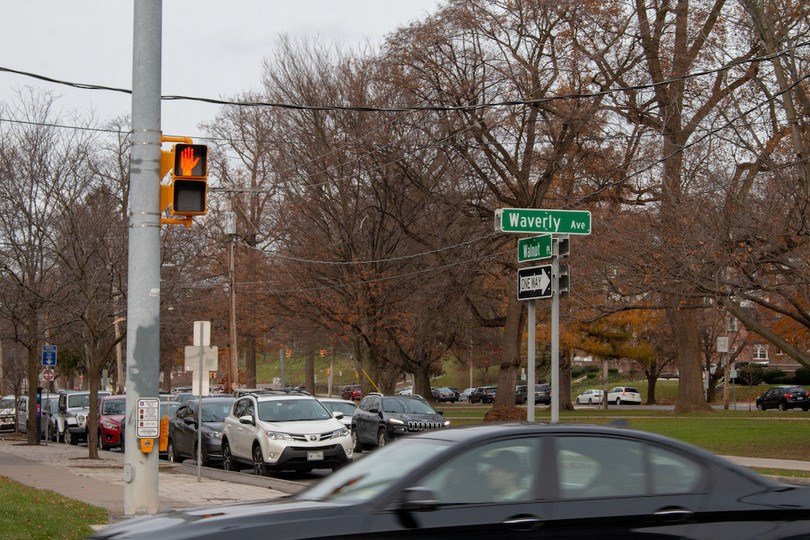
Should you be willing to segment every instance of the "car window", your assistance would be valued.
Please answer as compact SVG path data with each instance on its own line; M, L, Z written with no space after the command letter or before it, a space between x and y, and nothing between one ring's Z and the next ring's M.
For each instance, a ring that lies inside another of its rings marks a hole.
M359 408L363 409L364 410L368 410L371 408L373 400L373 396L366 396L359 404Z
M543 439L535 437L501 441L480 446L454 457L426 475L418 484L422 487L426 487L432 491L439 504L460 504L531 500L535 498L533 465L539 461L540 447Z
M335 402L321 402L330 412L341 412L347 416L352 416L357 406L351 403Z
M557 459L559 488L559 496L564 499L603 497L643 496L648 494L648 484L654 494L691 492L696 488L701 477L701 465L671 452L636 441L617 438L598 438L583 436L557 438Z
M202 410L201 419L204 422L222 422L223 420L228 414L230 410L230 403L226 402L222 403L205 403L204 401Z
M299 493L294 497L306 500L321 500L364 501L369 500L394 483L411 475L412 471L424 463L426 459L430 459L452 446L451 442L432 439L406 439L399 440L396 444L388 445L362 459L362 465L344 467L324 478L310 488Z
M325 409L321 403L314 399L302 400L286 400L264 401L259 403L258 408L258 415L260 420L268 422L309 421L323 420L332 418L331 413Z
M67 396L68 408L85 408L89 406L89 401L90 397L89 394L78 394L76 395L71 395Z
M437 414L433 408L426 402L415 399L404 399L392 397L383 399L383 411L391 413L401 413L424 414Z
M637 389L635 388L628 387L624 390L629 393L639 393Z
M123 399L116 399L114 400L106 400L103 402L101 415L109 415L126 414L126 401Z

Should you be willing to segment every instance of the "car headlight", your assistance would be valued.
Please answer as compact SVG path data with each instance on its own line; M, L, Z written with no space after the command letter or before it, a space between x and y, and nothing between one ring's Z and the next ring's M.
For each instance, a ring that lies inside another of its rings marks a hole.
M389 418L388 421L389 423L397 425L405 425L405 422L401 420L394 418Z
M293 440L290 434L286 433L280 432L267 431L266 434L270 440L286 440L291 441Z
M203 428L202 433L207 437L220 439L222 437L222 433L220 431L204 429Z
M448 427L452 424L451 423L449 420L445 420L444 422L444 426L447 427Z
M110 422L102 422L102 426L107 429L110 430L116 430L119 428L119 424L114 423Z
M344 427L338 430L335 430L332 434L331 438L335 438L348 436L350 434L349 433L348 429Z
M85 420L85 416L83 415L77 415L77 421L79 424L83 424Z

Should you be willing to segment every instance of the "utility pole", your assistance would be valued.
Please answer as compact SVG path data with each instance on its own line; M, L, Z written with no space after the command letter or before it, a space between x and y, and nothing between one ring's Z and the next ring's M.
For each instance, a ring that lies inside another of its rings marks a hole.
M236 216L233 210L233 191L229 195L229 211L226 218L226 232L229 236L229 281L230 303L230 343L229 382L230 389L226 390L230 393L238 386L238 366L237 343L236 308L235 273L235 262L236 220Z
M141 442L137 436L138 401L142 398L158 398L159 360L160 242L160 191L161 129L160 121L161 71L162 0L134 0L132 104L132 143L130 173L127 324L126 431L130 434L125 441L124 486L124 513L129 516L158 513L158 451L141 451ZM147 446L151 450L154 446L152 440Z

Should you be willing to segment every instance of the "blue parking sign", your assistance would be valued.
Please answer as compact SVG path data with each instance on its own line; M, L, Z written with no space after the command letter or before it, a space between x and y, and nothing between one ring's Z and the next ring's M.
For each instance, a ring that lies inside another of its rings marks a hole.
M53 345L42 345L42 365L46 367L55 367L57 364L57 346Z

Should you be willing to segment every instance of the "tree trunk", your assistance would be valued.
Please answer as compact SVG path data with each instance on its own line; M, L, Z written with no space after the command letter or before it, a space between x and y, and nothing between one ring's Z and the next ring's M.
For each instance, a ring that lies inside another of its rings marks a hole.
M314 372L314 351L309 350L306 355L305 366L305 379L304 384L306 389L309 393L314 395L316 391L315 389Z
M30 414L30 411L36 411L35 407L37 394L37 389L39 382L39 376L41 365L41 359L38 353L38 344L26 345L28 360L28 374L27 379L28 385L29 407L29 414L27 422L27 442L31 445L40 445L40 435L37 429L37 421L36 414Z
M656 399L655 395L657 378L657 373L651 371L647 376L648 390L647 394L647 398L646 405L652 405L656 404Z
M559 388L559 396L557 397L559 405L559 410L573 411L574 409L571 398L571 377L572 355L566 355L560 359Z
M700 354L700 341L692 311L671 308L666 310L667 316L673 335L674 340L678 345L676 351L679 370L679 381L678 402L675 408L675 413L713 411L712 407L707 403L703 393L702 374Z
M518 371L521 363L521 349L523 328L526 320L526 311L522 302L513 297L509 301L503 335L502 357L498 376L496 397L494 405L510 408L515 407L515 394Z
M99 380L99 368L91 368L88 373L90 395L89 406L89 410L86 421L87 429L87 435L88 455L89 459L98 459L98 402ZM91 359L91 366L95 364L95 359Z
M246 388L257 388L256 356L256 336L249 334L243 336L246 367Z

